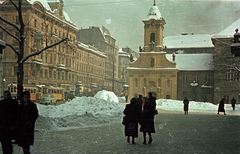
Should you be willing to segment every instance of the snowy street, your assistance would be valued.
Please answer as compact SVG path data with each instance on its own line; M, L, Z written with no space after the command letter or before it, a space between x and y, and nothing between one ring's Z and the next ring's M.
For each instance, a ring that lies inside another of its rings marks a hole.
M139 154L140 153L147 153L151 154L156 153L168 153L172 154L179 153L196 153L194 154L205 153L209 154L212 153L237 154L240 150L240 122L239 124L240 117L236 116L195 113L189 113L189 115L185 115L181 112L171 112L162 111L156 116L155 123L156 132L153 136L153 141L152 145L143 145L142 133L139 133L139 136L136 140L136 144L134 145L127 143L123 133L124 129L120 122L116 123L111 123L107 125L74 129L70 130L49 132L36 132L35 144L32 148L32 154L67 154L65 153L74 154L92 154L117 153L121 154L126 153L126 154L133 153ZM14 145L14 153L18 154L20 152L18 147Z
M160 112L155 118L155 126L156 132L153 136L153 141L152 145L142 145L143 140L142 133L139 133L139 136L136 140L136 145L128 144L124 135L124 127L121 123L125 106L124 99L116 97L114 93L106 91L102 91L93 97L79 97L63 104L57 106L36 104L40 113L35 125L35 141L34 145L31 149L31 154L94 154L115 153L124 154L134 153L138 154L145 153L164 153L177 154L181 153L204 154L212 153L233 154L239 153L240 149L240 105L236 104L236 111L232 110L230 104L225 105L226 115L217 115L217 110L218 106L207 102L196 102L190 101L189 108L189 115L184 115L182 101L167 99L157 99L157 108ZM18 154L22 153L20 148L14 144L14 154Z

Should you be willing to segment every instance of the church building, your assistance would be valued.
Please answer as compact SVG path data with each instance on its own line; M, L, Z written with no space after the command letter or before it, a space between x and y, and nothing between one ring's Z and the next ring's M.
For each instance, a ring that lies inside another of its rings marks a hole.
M146 17L143 21L144 25L144 47L140 49L140 57L135 61L131 63L127 70L129 73L129 98L142 94L143 96L147 96L148 92L152 92L156 99L164 98L171 99L177 99L177 74L179 70L176 67L176 61L169 61L166 57L166 53L165 48L163 45L163 33L165 21L162 17L158 7L155 6L155 1L153 5L150 9Z

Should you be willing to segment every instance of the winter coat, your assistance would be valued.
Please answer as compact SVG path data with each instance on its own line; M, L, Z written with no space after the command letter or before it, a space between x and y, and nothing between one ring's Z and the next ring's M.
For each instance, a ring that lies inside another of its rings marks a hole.
M184 107L184 111L188 111L189 100L188 99L184 99L183 101Z
M0 101L0 136L1 140L13 140L17 138L18 134L18 123L19 119L17 118L21 117L19 115L19 108L18 101L10 98L11 99L5 100Z
M155 133L154 120L154 113L155 109L153 105L152 107L152 103L151 105L150 102L146 102L143 109L141 116L141 118L140 122L141 126L140 131L142 132Z
M219 112L225 112L224 105L225 101L224 103L224 99L222 99L219 104L218 111Z
M38 112L36 104L35 104L30 101L29 101L25 107L24 106L22 102L21 107L21 116L19 128L20 130L20 134L21 134L17 141L18 145L22 147L22 146L26 146L33 145L34 141L34 134L35 122L38 117Z
M232 107L235 107L236 101L237 100L233 98L231 101Z
M155 111L156 107L156 98L152 96L151 97L150 95L149 100Z
M126 117L127 121L126 119L125 128L125 136L139 137L138 136L138 118L140 118L139 113L138 115L137 105L135 104L129 104L127 105L126 106L126 107L123 112Z

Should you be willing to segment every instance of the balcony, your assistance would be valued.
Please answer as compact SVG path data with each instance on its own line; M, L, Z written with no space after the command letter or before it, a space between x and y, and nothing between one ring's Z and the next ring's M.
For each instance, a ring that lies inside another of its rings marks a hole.
M65 70L66 69L64 64L58 64L57 67L58 70Z

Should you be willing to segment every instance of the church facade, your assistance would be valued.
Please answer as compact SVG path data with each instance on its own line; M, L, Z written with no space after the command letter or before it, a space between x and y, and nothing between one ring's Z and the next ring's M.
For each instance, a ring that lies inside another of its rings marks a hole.
M163 45L163 33L164 29L165 21L162 17L158 7L154 4L150 9L146 17L143 21L144 25L144 47L140 49L140 57L135 61L131 63L127 70L129 73L129 98L134 97L141 93L143 96L147 96L149 92L152 92L154 96L158 99L162 98L173 99L177 99L177 76L178 70L174 61L169 61L166 57L166 53L165 48Z

